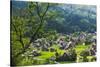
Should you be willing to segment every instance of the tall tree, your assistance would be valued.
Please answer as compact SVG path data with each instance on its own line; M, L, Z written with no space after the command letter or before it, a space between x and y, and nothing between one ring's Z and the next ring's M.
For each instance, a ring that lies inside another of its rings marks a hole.
M13 47L12 51L16 50L13 48L15 47L17 51L16 53L12 52L12 57L11 55L12 60L12 64L10 65L16 65L16 63L14 63L13 59L17 58L19 56L25 52L26 52L28 48L29 48L31 43L35 41L36 38L39 33L40 30L44 24L45 19L44 19L49 8L49 3L48 3L44 5L40 3L35 2L37 3L29 2L28 11L25 11L29 13L29 15L27 15L29 16L25 15L24 17L21 16L13 16L12 14L11 25L11 37L12 35L11 39L11 43L12 45L11 46ZM32 32L29 38L27 39L25 36L26 31L27 33L27 28L30 29L30 27L26 25L30 24L28 23L34 23L30 26L32 26L31 32ZM34 16L38 16L35 18L38 19L38 22L34 21L33 20ZM33 22L36 22L37 26L34 30L35 23ZM25 42L25 38L28 40L26 44ZM17 47L17 45L20 46L22 47ZM36 13L37 14L34 13L35 11ZM21 44L18 44L19 42ZM25 16L27 16L27 17L25 17ZM16 42L17 44L15 44Z

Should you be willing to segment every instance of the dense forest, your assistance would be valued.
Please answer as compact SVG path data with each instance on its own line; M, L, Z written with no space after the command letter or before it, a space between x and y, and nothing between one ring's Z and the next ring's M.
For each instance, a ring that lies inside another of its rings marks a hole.
M65 63L84 62L91 62L96 61L96 6L94 5L79 5L75 4L51 3L33 2L21 1L11 1L11 65L14 66L31 65L50 64L61 64Z

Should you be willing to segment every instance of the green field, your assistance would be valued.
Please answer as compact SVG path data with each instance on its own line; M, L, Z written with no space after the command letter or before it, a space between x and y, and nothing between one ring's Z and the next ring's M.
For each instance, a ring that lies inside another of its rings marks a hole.
M39 63L42 64L46 62L46 60L50 58L55 55L55 52L45 51L41 51L41 56L35 57L39 59ZM77 58L79 56L80 52L84 51L85 50L90 46L88 45L77 45L75 48L77 54ZM62 54L61 55L67 50L60 50L57 45L52 46L56 49L57 49L58 53ZM65 63L74 63L78 60L74 61L70 61L58 62L62 64ZM91 55L90 57L92 57ZM51 64L52 64L52 63L51 62Z

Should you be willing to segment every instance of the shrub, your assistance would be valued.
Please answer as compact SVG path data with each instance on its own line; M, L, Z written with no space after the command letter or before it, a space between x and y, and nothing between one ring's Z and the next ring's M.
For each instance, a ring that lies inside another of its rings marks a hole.
M92 62L96 61L97 60L96 56L88 56L89 61Z
M50 53L51 52L57 51L55 49L51 47L50 49Z
M80 55L81 56L83 57L82 62L88 62L89 61L87 57L88 56L90 55L89 50L85 50L81 52Z
M96 61L97 60L96 56L94 56L91 58L91 62Z
M80 55L81 56L85 57L90 55L89 50L85 50L81 52Z
M68 51L63 53L64 54L56 58L56 61L76 61L77 57L77 55L75 49L69 49Z
M70 49L69 52L70 56L69 54L69 61L76 61L77 57L77 53L76 53L75 49Z

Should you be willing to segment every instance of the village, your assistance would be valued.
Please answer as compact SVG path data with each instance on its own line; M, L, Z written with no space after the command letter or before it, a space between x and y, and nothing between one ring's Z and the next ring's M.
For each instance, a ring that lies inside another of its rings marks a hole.
M75 34L66 35L64 34L58 34L58 37L57 35L56 40L54 36L53 35L52 40L50 39L42 38L35 40L36 41L32 43L30 47L31 50L28 51L21 55L24 57L27 57L27 59L32 59L30 60L35 59L32 62L37 65L38 64L56 64L65 63L80 62L89 62L89 61L91 62L96 61L96 33L89 33L81 32L83 33Z

